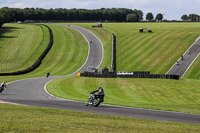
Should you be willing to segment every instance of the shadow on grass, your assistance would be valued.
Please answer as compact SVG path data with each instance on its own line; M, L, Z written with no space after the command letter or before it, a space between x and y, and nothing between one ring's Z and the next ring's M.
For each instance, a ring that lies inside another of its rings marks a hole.
M0 39L3 38L15 38L18 36L6 36L2 34L9 33L20 29L24 29L23 28L11 27L4 27L0 28Z
M3 38L17 38L17 36L8 36L0 35L0 39Z

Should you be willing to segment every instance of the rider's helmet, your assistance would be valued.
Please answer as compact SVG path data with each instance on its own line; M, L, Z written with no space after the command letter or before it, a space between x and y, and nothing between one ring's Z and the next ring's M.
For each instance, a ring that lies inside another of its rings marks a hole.
M98 93L101 93L103 89L104 88L100 87L97 89Z
M6 83L5 85L5 81L3 81L0 85L0 87L5 87Z
M103 91L102 90L102 87L100 87L96 90L99 92Z

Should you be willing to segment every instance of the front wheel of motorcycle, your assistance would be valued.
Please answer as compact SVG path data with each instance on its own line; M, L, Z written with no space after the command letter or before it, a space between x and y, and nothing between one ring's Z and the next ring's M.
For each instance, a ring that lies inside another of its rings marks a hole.
M3 89L4 88L0 88L0 93L2 93Z
M90 104L87 102L86 101L85 106L88 106Z

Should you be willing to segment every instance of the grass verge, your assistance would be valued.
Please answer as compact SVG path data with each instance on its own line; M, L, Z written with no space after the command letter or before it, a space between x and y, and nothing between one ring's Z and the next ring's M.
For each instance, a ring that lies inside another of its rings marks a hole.
M95 114L84 113L53 109L49 109L34 107L11 105L0 104L0 122L1 120L0 128L2 133L7 132L18 132L22 133L33 132L60 132L58 133L65 132L106 132L144 132L166 132L195 133L200 132L200 127L196 124L188 124L168 122L157 121L140 119L130 118L125 117L111 116Z

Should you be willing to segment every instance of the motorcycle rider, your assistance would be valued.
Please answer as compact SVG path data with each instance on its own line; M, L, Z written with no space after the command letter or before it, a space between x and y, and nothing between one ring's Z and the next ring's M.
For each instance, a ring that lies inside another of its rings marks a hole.
M0 89L0 94L4 89L5 88L7 87L5 82L4 80L1 84Z
M102 103L104 100L104 94L105 96L104 91L102 87L99 87L98 89L90 93L90 94L94 94L100 96L101 100Z
M105 97L104 91L102 87L98 87L98 89L94 91L91 92L90 95L89 99L86 105L87 107L89 104L93 104L89 102L92 101L90 100L94 99L95 95L98 95L100 98L101 102L105 101L104 100L104 95Z

